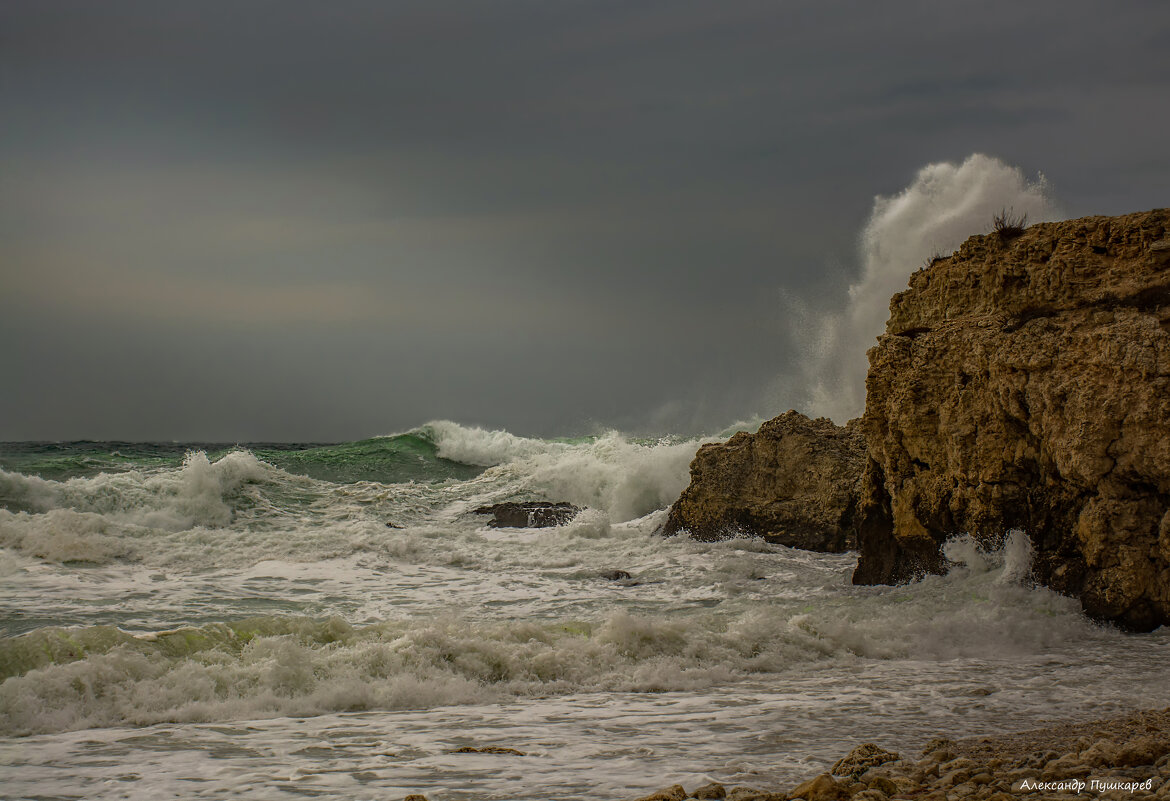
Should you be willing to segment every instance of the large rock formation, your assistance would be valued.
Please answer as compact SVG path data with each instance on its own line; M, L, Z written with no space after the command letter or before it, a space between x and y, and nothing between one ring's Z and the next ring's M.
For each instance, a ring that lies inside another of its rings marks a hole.
M945 567L938 548L947 536L965 531L989 541L1014 528L1024 529L1035 546L1034 577L1054 589L1080 598L1089 615L1146 631L1170 620L1170 209L1117 217L1095 217L1032 226L1025 231L972 237L954 254L913 275L909 290L894 297L886 332L871 351L863 427L869 450L859 532L861 555L854 583L894 583Z
M770 542L816 551L841 552L855 547L855 510L865 458L865 444L855 423L843 428L826 419L811 420L793 410L763 424L755 435L740 431L725 443L702 445L691 464L691 483L670 510L665 531L671 535L685 528L697 539L714 540L743 533L759 535Z

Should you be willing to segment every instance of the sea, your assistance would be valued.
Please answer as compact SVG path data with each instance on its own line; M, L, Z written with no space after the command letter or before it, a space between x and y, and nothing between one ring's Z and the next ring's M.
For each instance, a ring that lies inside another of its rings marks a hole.
M438 420L400 434L338 444L52 442L0 444L0 797L7 799L399 799L416 792L430 799L628 799L674 783L786 787L822 771L857 744L871 741L913 757L928 739L1027 729L1052 719L1090 719L1133 709L1170 707L1170 634L1123 634L1084 618L1077 603L1031 583L1027 538L1007 531L1003 548L988 553L962 535L947 544L950 574L902 586L853 587L856 554L806 553L745 536L712 543L660 534L668 508L688 482L688 466L699 444L728 437L641 439L612 432L587 437L539 439ZM493 529L476 507L511 500L568 501L584 509L571 523L544 529Z

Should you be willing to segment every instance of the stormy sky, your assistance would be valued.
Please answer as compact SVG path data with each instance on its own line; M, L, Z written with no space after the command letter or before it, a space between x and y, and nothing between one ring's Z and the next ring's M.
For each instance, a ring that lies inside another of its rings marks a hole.
M395 432L441 417L526 434L581 434L610 426L641 433L699 432L808 403L800 322L841 308L861 269L859 238L878 196L899 193L924 165L986 153L1033 176L1042 171L1063 215L1117 214L1170 204L1170 5L1165 2L741 2L518 0L487 2L73 2L5 0L0 12L0 439L341 440Z

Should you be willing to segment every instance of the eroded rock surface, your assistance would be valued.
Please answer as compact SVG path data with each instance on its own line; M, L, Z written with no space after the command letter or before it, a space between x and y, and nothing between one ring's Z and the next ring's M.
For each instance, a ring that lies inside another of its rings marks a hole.
M1026 531L1035 549L1034 575L1043 584L1081 599L1087 614L1143 631L1170 621L1170 209L1115 217L1096 217L1036 225L1010 240L994 234L972 237L951 257L938 260L912 277L909 290L893 297L887 330L870 354L866 410L862 423L869 450L859 528L861 556L855 583L896 583L945 566L938 546L950 535L964 531L991 542L1015 527Z
M716 540L743 533L759 535L767 541L809 550L839 552L855 547L855 512L865 458L865 444L856 422L842 428L823 418L814 421L792 410L763 424L757 433L738 432L725 443L702 445L691 464L691 483L671 508L664 532L671 535L685 528L697 539Z

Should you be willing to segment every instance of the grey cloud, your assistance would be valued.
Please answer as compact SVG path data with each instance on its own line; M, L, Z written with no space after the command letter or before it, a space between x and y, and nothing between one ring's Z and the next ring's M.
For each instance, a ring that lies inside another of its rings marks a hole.
M1170 124L1169 8L1162 2L904 2L850 5L815 2L417 2L73 3L37 0L0 7L0 95L7 121L0 133L0 309L7 343L0 367L21 389L0 396L0 438L61 437L349 438L395 430L443 416L530 433L565 433L597 426L715 429L735 418L774 414L802 396L792 382L803 355L784 320L785 296L814 309L839 307L857 269L857 236L875 195L897 192L924 163L985 151L1048 177L1068 213L1118 213L1165 204L1170 172L1162 137Z

